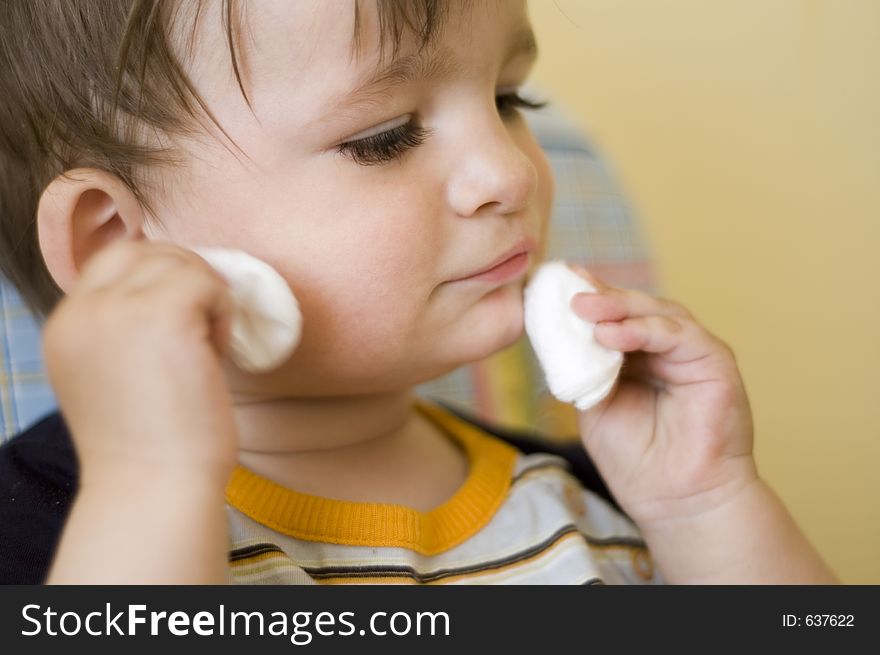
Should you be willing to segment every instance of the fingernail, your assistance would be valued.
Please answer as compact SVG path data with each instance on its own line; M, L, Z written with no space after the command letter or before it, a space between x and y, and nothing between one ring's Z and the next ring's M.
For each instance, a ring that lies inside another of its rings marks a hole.
M585 311L587 307L587 298L594 297L599 294L588 292L578 292L571 297L570 304L571 309L577 312Z
M580 265L576 264L571 264L570 267L577 273L583 277L597 287L603 285L603 282L593 273L584 267Z

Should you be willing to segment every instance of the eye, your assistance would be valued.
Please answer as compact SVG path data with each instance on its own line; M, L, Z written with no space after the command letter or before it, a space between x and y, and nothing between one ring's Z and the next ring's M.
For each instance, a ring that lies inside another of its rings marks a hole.
M505 118L516 115L516 109L520 108L531 110L537 110L546 107L549 103L546 101L532 101L522 97L516 92L496 95L496 106L501 116Z
M434 130L408 122L392 129L361 139L336 145L336 151L347 156L360 165L369 166L381 164L400 158L409 150L422 144ZM521 97L517 92L495 95L496 107L503 118L513 118L517 113L517 109L539 110L547 106L548 102L536 102Z
M354 160L358 164L366 166L380 164L402 157L405 152L423 143L432 130L418 126L409 122L389 130L361 139L341 144L336 147L337 152L344 154Z

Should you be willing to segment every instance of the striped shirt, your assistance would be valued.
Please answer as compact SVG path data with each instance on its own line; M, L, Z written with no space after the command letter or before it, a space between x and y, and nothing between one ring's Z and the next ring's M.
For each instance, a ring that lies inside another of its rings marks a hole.
M417 397L415 408L464 448L470 464L466 481L447 502L425 513L401 505L345 501L306 494L283 487L240 466L232 474L226 493L230 534L229 583L236 584L660 584L664 583L636 526L603 498L584 487L570 471L567 460L550 453L526 454L433 402Z

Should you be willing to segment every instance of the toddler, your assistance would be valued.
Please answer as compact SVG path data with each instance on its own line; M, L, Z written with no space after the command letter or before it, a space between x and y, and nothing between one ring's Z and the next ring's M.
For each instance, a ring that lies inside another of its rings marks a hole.
M171 2L148 0L44 0L0 5L0 154L3 268L36 312L48 316L42 337L46 366L64 418L51 429L70 433L78 457L77 492L47 566L47 583L209 584L214 583L837 583L755 467L751 413L733 352L678 303L610 285L580 271L599 291L573 297L572 310L596 326L596 339L626 354L623 376L599 405L578 413L580 437L616 502L587 489L553 452L523 452L497 435L412 392L413 387L512 345L523 333L523 286L544 255L554 185L548 163L520 111L541 106L519 94L538 53L524 0L476 1L290 0ZM274 266L296 293L304 319L301 344L285 362L267 373L245 372L229 360L230 293L223 279L191 248L236 247ZM481 272L518 253L520 265Z

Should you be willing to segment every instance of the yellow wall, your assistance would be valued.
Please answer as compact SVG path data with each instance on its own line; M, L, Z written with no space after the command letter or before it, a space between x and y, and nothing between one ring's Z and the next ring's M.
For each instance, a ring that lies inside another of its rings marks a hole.
M706 327L733 346L750 396L756 423L756 457L760 472L781 496L805 531L846 583L880 583L880 270L880 2L873 0L530 0L530 11L541 51L533 81L588 130L618 175L653 249L661 294L684 302Z

